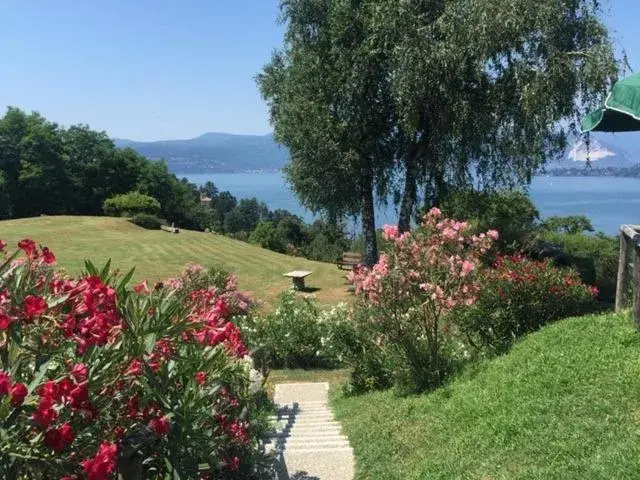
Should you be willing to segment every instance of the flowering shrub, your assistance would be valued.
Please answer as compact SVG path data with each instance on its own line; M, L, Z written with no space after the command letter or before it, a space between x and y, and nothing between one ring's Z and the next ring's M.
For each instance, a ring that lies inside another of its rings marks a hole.
M538 329L549 322L570 316L592 311L595 307L598 292L596 288L585 285L574 270L557 268L549 261L535 261L519 255L504 257L498 257L491 268L482 277L482 290L474 307L465 311L462 317L462 324L470 342L479 348L488 348L495 351L505 350L515 338Z
M363 328L376 334L368 339L393 360L394 383L412 390L421 390L440 384L450 371L451 332L456 329L455 313L460 307L473 305L479 293L478 268L499 234L495 230L475 236L470 234L467 223L444 218L439 210L434 208L424 218L420 228L413 232L400 234L395 227L388 226L384 228L385 239L393 243L389 253L381 255L378 263L369 269L360 269L351 273L350 280L354 283L359 300L359 308L365 312L355 317L358 322L364 322Z
M332 367L338 363L334 351L329 343L330 334L333 324L340 318L346 317L346 306L342 305L323 311L312 297L298 297L294 291L286 291L281 294L273 312L263 316L253 318L251 322L242 323L244 333L246 332L250 346L256 350L256 361L264 367L289 368Z
M29 240L22 240L19 251L9 255L5 242L0 242L0 478L11 480L23 479L108 480L120 475L122 479L199 478L258 478L269 462L258 452L256 439L264 433L267 415L259 388L251 383L251 362L240 332L230 319L232 291L206 285L190 290L188 280L164 283L151 291L145 282L132 288L129 284L133 272L121 278L110 271L108 265L100 272L89 262L79 279L64 278L50 267L56 261L53 253Z

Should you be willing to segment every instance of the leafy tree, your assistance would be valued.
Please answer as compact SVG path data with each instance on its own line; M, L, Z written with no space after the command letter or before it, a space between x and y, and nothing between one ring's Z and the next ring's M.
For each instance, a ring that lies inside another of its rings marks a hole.
M218 196L219 192L218 188L217 188L213 182L209 181L208 181L203 185L199 188L199 190L200 194L205 196L213 200L214 199Z
M373 214L374 188L380 200L393 190L400 205L399 229L408 231L413 213L417 210L420 192L427 205L437 204L451 189L473 186L485 189L516 186L529 182L537 167L565 150L567 134L575 130L576 121L589 105L599 102L618 73L613 48L602 20L600 2L589 0L425 0L320 1L314 0L281 0L282 19L286 26L283 48L276 53L257 80L269 106L277 140L291 148L291 162L286 173L301 202L314 211L324 211L334 215L361 213L369 263L375 258L376 248Z
M291 159L286 174L300 201L313 212L324 212L334 217L359 214L362 219L363 232L366 242L366 261L371 264L377 260L374 211L375 199L386 199L389 174L394 158L392 101L387 80L390 74L385 50L380 43L381 39L370 33L375 2L296 0L282 0L281 5L283 22L286 28L283 48L275 54L258 79L262 95L268 102L276 139L290 148Z
M274 219L273 223L277 225L277 229L280 235L287 243L296 247L300 247L308 242L309 236L307 229L302 220L298 217L290 214L281 218L276 222L277 217L277 211L273 214Z
M567 216L563 217L559 216L552 216L546 219L542 223L541 228L547 231L554 233L578 234L586 232L594 232L593 226L589 218L583 215L577 215L573 216Z
M70 213L85 215L94 215L101 211L104 200L119 193L125 193L134 189L141 166L143 162L141 158L127 166L130 152L120 152L116 150L114 145L105 132L97 132L84 125L76 125L60 132L66 163L67 175L69 179ZM118 174L120 181L114 181Z
M590 0L461 0L444 2L439 0L381 0L377 3L374 34L384 37L391 59L391 80L400 145L397 158L402 159L404 177L399 228L407 231L421 187L428 207L436 203L453 187L479 185L484 188L514 186L529 182L533 173L547 160L565 152L567 133L573 132L586 107L599 102L618 73L612 45L601 19L602 2Z
M215 231L224 232L225 219L229 212L235 209L237 205L237 200L229 191L225 191L218 193L220 194L213 198L210 205L213 215L213 223L212 225Z
M56 124L49 122L37 113L27 114L18 109L10 107L4 117L0 121L0 170L3 174L3 188L8 204L5 208L10 216L17 217L33 216L43 213L51 214L64 213L68 203L66 186L68 182L66 176L64 158L59 133L60 129Z
M249 233L253 231L261 221L268 220L269 214L269 210L265 203L260 202L255 198L249 199L242 199L238 204L225 218L225 232L232 233L245 232Z
M259 245L263 248L266 248L277 252L284 253L286 250L285 240L278 229L274 225L271 221L261 221L256 227L249 237L249 242Z

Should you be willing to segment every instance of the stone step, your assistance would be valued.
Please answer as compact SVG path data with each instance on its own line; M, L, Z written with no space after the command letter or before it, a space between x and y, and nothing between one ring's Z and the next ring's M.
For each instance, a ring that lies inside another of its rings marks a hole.
M305 454L314 454L321 453L325 454L330 453L347 453L352 455L353 451L351 447L332 447L322 448L314 447L310 448L306 447L302 447L300 448L297 447L293 448L286 448L285 451L286 453Z
M291 429L300 428L310 427L315 426L326 427L330 426L335 427L340 427L340 423L335 421L319 420L310 420L304 421L305 420L297 422L291 424Z
M291 432L292 431L312 430L314 429L323 430L332 429L341 430L341 425L337 422L318 422L314 423L307 422L303 423L292 424L287 430Z
M337 438L288 438L285 444L285 449L293 445L297 446L304 445L310 447L324 447L328 446L343 447L349 447L349 440Z

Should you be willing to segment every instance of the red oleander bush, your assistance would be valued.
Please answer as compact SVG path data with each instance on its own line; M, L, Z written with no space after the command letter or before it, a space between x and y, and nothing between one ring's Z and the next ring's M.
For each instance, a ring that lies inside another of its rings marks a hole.
M38 248L32 240L23 240L13 254L0 240L0 478L9 480L28 479L100 480L115 479L118 473L126 479L257 478L270 467L268 459L259 452L257 441L264 433L268 415L258 377L253 370L241 333L231 317L248 309L245 299L236 292L233 278L226 278L222 286L209 285L191 269L182 277L150 289L146 283L130 286L131 273L123 277L111 272L108 265L100 271L88 262L84 273L77 278L64 277L52 268L56 256L46 248Z

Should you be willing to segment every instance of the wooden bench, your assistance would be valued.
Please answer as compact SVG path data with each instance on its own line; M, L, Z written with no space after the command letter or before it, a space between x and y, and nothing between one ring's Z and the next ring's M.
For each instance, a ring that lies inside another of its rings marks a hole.
M356 252L345 252L342 256L337 259L337 266L339 269L343 269L343 267L352 268L362 264L363 263L363 259L361 254Z
M310 271L293 271L284 274L283 276L287 277L292 279L295 290L303 290L305 287L305 278L313 273Z

